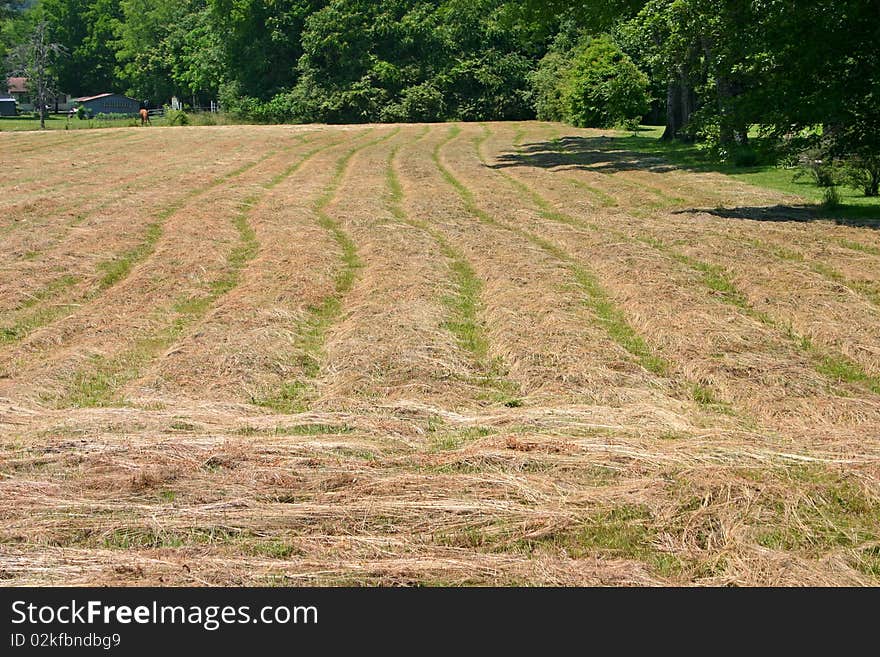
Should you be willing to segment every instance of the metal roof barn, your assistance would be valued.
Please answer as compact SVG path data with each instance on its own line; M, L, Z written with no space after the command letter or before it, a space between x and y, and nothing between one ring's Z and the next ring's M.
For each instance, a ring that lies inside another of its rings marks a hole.
M108 93L74 99L76 103L85 107L96 115L101 113L106 114L116 114L137 115L140 108L140 101L128 97L120 94Z

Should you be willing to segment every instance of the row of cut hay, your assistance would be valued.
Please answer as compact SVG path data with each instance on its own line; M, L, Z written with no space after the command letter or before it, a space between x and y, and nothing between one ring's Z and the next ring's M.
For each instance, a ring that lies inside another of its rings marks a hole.
M288 156L288 165L271 189L249 213L249 222L262 249L243 273L239 285L216 304L206 317L159 360L141 379L130 386L132 393L142 398L167 397L174 403L180 397L247 402L264 398L301 373L295 348L297 328L311 309L333 293L333 280L339 265L338 247L317 222L314 206L330 183L335 165L347 152L367 138L368 131L361 131L354 140L343 140L329 132L310 142L308 148Z
M733 305L718 302L718 292L707 287L700 272L639 242L615 238L613 234L537 218L530 229L547 237L598 272L640 333L676 363L682 378L708 386L765 426L792 435L822 439L849 440L854 432L871 434L877 410L873 402L856 398L843 398L829 391L827 379L816 372L812 360L778 329L765 325ZM525 167L508 170L519 180L536 188L552 171ZM482 167L471 143L471 155L460 160L475 175ZM552 188L547 189L548 202L565 207L565 198L552 198ZM521 204L527 199L508 187L509 203L516 197Z
M486 394L476 382L480 377L445 326L450 318L442 299L457 293L450 281L449 264L436 240L427 232L397 219L391 208L392 200L388 180L391 153L414 148L421 129L405 127L397 137L357 153L327 212L351 238L357 248L359 264L356 280L344 303L341 319L328 330L316 408L369 408L379 400L389 404L400 398L450 408L476 403L473 397ZM403 189L404 214L411 195L422 195L425 190L406 183Z
M151 216L144 221L160 221L161 233L143 255L143 259L126 278L64 319L40 330L6 351L0 361L8 377L2 389L27 390L60 403L67 403L71 387L84 383L90 386L97 376L98 388L116 388L119 382L136 374L143 361L152 359L189 321L204 311L221 280L235 273L227 262L241 239L235 221L247 200L263 191L261 183L272 178L288 164L285 157L277 156L241 173L235 180L206 194L193 196L167 218ZM106 370L118 366L126 370L125 377Z
M0 151L0 163L6 171L14 172L14 176L4 178L0 185L0 191L14 190L23 194L54 192L56 186L67 181L86 184L89 180L89 171L104 166L106 160L124 161L125 152L136 152L142 156L151 151L145 147L157 141L153 136L126 130L112 133L56 133L57 138L48 140L37 146L24 135L12 136ZM7 203L11 200L4 195L3 202Z
M62 212L55 208L38 207L32 212L19 214L24 228L4 237L2 251L11 257L0 281L0 308L8 310L15 308L61 275L76 277L87 291L103 276L98 266L130 250L143 239L145 227L184 202L196 191L206 188L224 176L254 161L238 140L229 140L221 143L204 140L201 148L193 148L194 159L188 159L185 151L172 159L165 173L148 174L132 181L130 172L118 166L98 172L98 180L89 188L97 201L95 205L80 206L78 200L71 201L70 210ZM116 189L113 181L121 181L126 189Z
M121 140L110 144L84 144L77 148L77 140L72 138L65 143L42 152L23 155L19 164L29 172L28 176L17 175L14 179L16 183L0 201L3 215L0 221L0 230L11 232L28 226L28 222L39 222L45 218L35 212L43 208L53 208L57 211L84 211L101 206L109 192L123 192L161 174L161 169L175 166L173 159L186 159L188 153L194 150L203 154L201 161L194 161L195 168L212 166L210 150L204 149L202 141L188 138L178 140L188 147L178 152L179 144L167 139L151 139L143 135L136 139Z
M509 378L519 386L529 403L539 404L596 403L628 403L651 400L663 404L661 391L657 390L655 380L632 363L625 352L607 337L595 323L581 300L584 293L573 280L566 266L522 237L475 216L437 167L430 162L433 152L448 141L450 134L440 131L419 143L419 148L401 159L402 178L415 180L424 192L414 197L410 213L441 231L449 242L465 255L484 284L485 319L492 356L501 360L509 371ZM456 156L451 143L440 151L442 166L449 166L448 158ZM504 216L509 217L524 212L519 203L504 208Z
M847 276L834 270L831 281L821 262L812 267L755 247L755 241L761 237L760 225L720 226L714 221L715 231L699 217L658 212L643 214L637 211L628 213L621 207L621 212L607 216L600 225L593 221L591 225L625 235L631 239L644 241L649 248L655 246L673 257L683 257L693 263L726 273L742 297L742 301L759 313L763 313L785 330L790 326L796 333L809 338L825 348L840 354L861 366L867 373L876 375L880 366L880 310L870 297L859 299L858 288L845 287ZM593 214L572 206L568 199L577 194L577 187L552 176L545 176L542 189L573 216L589 222Z
M474 140L482 134L482 127L468 128L444 146L440 154L441 161L464 187L481 213L482 225L473 228L494 235L494 243L517 245L526 258L511 295L498 300L512 305L527 286L535 286L528 313L540 322L528 321L521 326L523 346L533 362L545 364L546 369L528 374L532 386L545 386L552 381L555 385L545 390L549 396L578 403L631 403L643 401L660 406L679 405L672 397L676 392L662 378L640 367L633 356L610 334L604 318L598 316L597 306L605 300L594 298L597 291L585 288L572 267L572 262L545 248L538 238L547 237L543 230L530 234L521 230L540 218L536 209L513 190L504 188L500 174L487 167L474 156ZM505 250L498 253L495 265L499 271L509 269L510 253ZM555 272L555 279L546 276L534 266L538 261ZM588 276L593 263L584 260L579 271ZM501 316L511 313L509 309L498 309ZM510 340L504 338L502 344L510 344Z

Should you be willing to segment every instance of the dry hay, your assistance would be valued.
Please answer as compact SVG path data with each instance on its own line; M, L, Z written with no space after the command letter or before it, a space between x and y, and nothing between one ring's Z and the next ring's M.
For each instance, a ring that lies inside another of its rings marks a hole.
M619 585L859 585L880 583L880 397L877 386L876 232L818 222L735 220L699 210L720 206L770 208L792 200L711 174L671 170L661 162L621 151L600 134L547 123L450 126L254 127L187 128L22 138L14 180L4 182L12 220L0 227L4 260L0 281L0 579L3 584L212 585L278 584ZM160 152L158 171L147 181L127 181L119 165L127 153ZM33 167L64 152L89 165L90 173L32 175ZM130 259L108 283L105 261Z

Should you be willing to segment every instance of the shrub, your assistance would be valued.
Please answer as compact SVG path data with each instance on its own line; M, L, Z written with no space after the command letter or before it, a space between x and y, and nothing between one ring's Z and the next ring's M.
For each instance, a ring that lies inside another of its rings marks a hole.
M574 124L583 127L611 127L640 117L648 111L650 102L647 90L649 83L647 76L638 69L629 57L620 50L608 36L601 36L588 41L577 49L572 59L565 94L567 98L569 115Z
M190 125L207 126L212 126L217 125L218 122L215 114L211 112L200 112L189 117L189 121Z
M568 119L568 108L567 101L564 91L564 81L568 78L571 61L570 56L559 52L551 51L541 59L536 70L529 74L529 80L531 87L533 105L538 119L548 121L564 121Z
M172 109L166 106L164 114L166 124L170 126L184 126L189 124L189 116L182 110Z
M542 120L567 121L583 127L601 127L622 126L629 129L639 125L641 117L649 110L648 79L607 35L574 42L570 34L562 34L529 77L532 101L537 117Z
M445 102L442 92L431 83L427 82L404 89L398 102L391 103L384 107L380 117L383 122L435 122L443 119L446 109Z
M826 209L833 209L838 208L841 204L841 199L837 187L833 185L824 188L823 195L822 207Z
M795 175L795 179L799 178L803 175L809 175L817 186L825 188L831 187L836 184L834 163L833 158L825 149L820 146L803 149L798 155L797 162L801 170Z
M862 190L865 196L876 197L880 192L880 155L873 155L869 156L852 156L845 163L843 167L843 175L846 182L854 187Z

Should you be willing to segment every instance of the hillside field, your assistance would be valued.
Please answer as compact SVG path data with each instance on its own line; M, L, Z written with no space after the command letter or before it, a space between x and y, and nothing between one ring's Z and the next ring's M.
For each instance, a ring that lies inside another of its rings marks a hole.
M224 126L0 133L0 585L880 585L880 234L875 226L823 220L800 198L627 149L625 136L549 123L516 123L338 126Z

